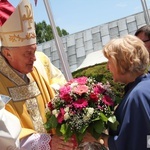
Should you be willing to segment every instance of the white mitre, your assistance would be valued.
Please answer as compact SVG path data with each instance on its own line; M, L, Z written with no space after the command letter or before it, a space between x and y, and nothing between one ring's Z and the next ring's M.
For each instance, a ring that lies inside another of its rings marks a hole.
M6 21L0 28L0 33L1 45L3 46L14 47L25 46L33 44L37 43L36 42L36 40L35 25L32 11L32 7L28 0L22 0L18 5L14 11L11 15Z

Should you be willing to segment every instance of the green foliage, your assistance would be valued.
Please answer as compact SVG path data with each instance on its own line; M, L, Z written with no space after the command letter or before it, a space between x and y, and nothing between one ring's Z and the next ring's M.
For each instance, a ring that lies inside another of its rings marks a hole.
M46 115L47 121L48 122L44 124L45 129L49 132L51 130L49 129L56 128L58 123L57 124L57 120L55 116L54 115L50 115L48 112Z
M36 24L35 22L36 33L37 37L37 44L52 40L53 38L54 40L53 30L52 32L52 27L49 25L44 21L40 22ZM64 36L69 34L67 31L63 29L61 31L60 27L56 27L58 34L60 37Z
M92 77L96 79L99 82L106 83L106 81L108 81L112 87L112 91L115 93L116 97L116 102L119 103L124 93L124 85L119 83L115 83L113 80L112 75L107 69L106 67L106 63L101 63L103 64L100 64L93 66L82 69L79 70L72 73L72 74L74 78L82 76Z
M66 30L62 29L62 35L68 35L69 34Z
M88 127L88 132L96 139L97 139L101 136L100 135L103 131L105 127L104 126L104 122L102 120L98 120L92 123L91 124L89 129Z
M115 124L114 122L110 122L110 119L108 123L109 127L110 128L115 131L116 129L117 131L117 128L119 124L120 123L116 120L115 120ZM112 117L111 120L112 118L115 119L117 118L114 118ZM113 121L114 121L114 120L113 120Z

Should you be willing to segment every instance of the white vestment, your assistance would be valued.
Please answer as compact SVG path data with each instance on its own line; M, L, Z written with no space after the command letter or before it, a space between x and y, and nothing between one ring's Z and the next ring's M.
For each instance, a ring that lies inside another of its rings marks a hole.
M18 118L6 110L5 109L5 104L11 99L8 96L0 95L0 149L4 150L9 149L14 150L19 149L19 137L18 139L21 130L21 126Z

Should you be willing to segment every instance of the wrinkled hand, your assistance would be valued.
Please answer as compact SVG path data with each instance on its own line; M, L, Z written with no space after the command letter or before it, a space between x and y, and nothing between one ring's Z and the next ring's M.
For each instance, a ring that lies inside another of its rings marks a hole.
M72 139L71 139L66 142L65 142L63 137L58 137L57 135L53 135L55 136L52 136L51 145L51 149L54 150L74 150L74 145L72 141Z

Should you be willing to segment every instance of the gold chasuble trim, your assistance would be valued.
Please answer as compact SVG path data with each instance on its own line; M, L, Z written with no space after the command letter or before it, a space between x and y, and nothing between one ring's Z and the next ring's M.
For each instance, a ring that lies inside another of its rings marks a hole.
M0 72L10 80L16 84L19 85L25 84L25 82L21 77L20 78L18 74L14 72L14 71L8 64L5 59L1 54L0 56L0 66L1 64L0 68Z
M36 82L33 82L28 85L18 86L20 87L14 87L8 88L9 91L13 101L17 101L29 99L37 96L41 93L40 92L37 86Z
M25 100L25 103L27 108L28 114L29 114L31 119L34 126L35 131L43 133L44 132L46 132L43 126L43 122L38 106L36 98L32 98L37 96L41 93L40 92L37 86L36 82L33 82L28 85L22 86L17 87L9 88L9 91L13 101L17 101L16 102L21 100Z
M26 100L26 104L28 112L30 115L34 125L35 130L38 132L42 133L46 132L45 127L44 129L42 118L39 111L36 99L35 98L31 98L33 99Z

